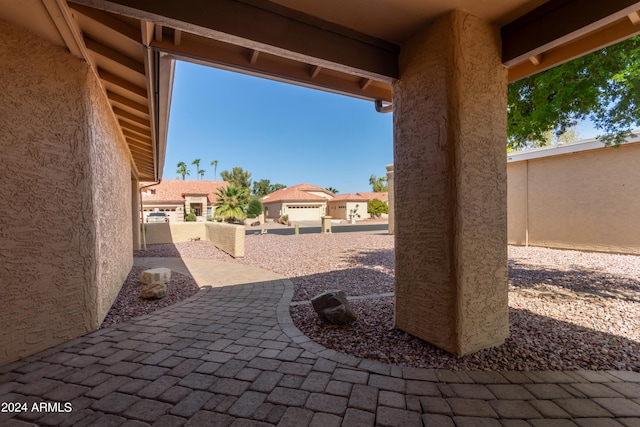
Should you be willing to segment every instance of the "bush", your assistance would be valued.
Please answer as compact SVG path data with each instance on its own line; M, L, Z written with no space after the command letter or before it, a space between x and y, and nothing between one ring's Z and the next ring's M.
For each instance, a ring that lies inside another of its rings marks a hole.
M188 222L196 222L196 215L192 213L191 213L187 215L186 214L185 221Z
M388 214L388 205L380 200L378 199L373 199L368 202L367 208L367 212L372 215L376 217L380 217L382 213Z
M259 215L262 214L263 210L263 205L258 198L252 198L248 205L247 212L249 219L250 218L254 218ZM254 215L253 217L249 216L250 215Z

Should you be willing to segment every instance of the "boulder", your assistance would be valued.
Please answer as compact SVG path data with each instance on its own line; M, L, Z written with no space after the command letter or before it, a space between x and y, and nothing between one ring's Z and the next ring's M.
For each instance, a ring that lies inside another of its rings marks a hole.
M160 284L169 284L171 277L171 270L167 268L154 268L142 272L140 280L143 284L147 285Z
M350 306L348 302L344 291L338 290L331 290L318 295L311 300L313 308L318 314L322 321L339 325L350 323L356 320L356 314Z
M155 284L151 284L145 285L140 294L141 298L146 299L158 299L166 297L167 285L163 283L157 283Z

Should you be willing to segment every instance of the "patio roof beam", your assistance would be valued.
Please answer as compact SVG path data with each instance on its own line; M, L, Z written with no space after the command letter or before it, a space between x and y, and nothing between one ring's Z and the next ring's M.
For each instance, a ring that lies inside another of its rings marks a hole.
M126 91L145 99L147 98L147 93L146 89L136 85L127 80L121 78L111 73L101 69L98 69L98 73L100 78L104 81L119 87Z
M636 0L610 0L604 1L582 0L551 0L501 28L502 48L502 60L505 65L511 66L527 60L529 58L577 39L626 18L630 14L640 9L640 3ZM605 45L601 43L596 49Z
M399 77L398 60L399 46L386 40L378 39L265 0L212 0L208 1L186 0L179 2L172 0L105 0L98 2L94 0L70 0L73 2L140 19L194 34L317 66L390 83ZM277 27L284 31L272 31Z
M108 14L97 9L78 4L69 3L69 8L100 25L118 33L128 38L137 43L142 43L140 32L137 29L132 27Z
M136 124L144 126L148 128L149 124L148 120L146 120L134 114L128 112L117 107L113 107L113 111L116 116L119 120L125 120L130 122Z
M119 123L121 127L128 130L136 133L142 136L146 137L150 139L151 137L151 132L149 128L148 127L144 128L132 124L128 122L123 120L119 120Z
M149 115L149 110L147 106L142 104L137 103L127 98L117 94L111 91L107 91L107 96L111 101L122 105L137 111L144 114L148 117Z
M84 41L86 48L97 55L121 65L129 69L142 76L145 76L144 64L137 61L124 55L123 54L108 47L85 36Z

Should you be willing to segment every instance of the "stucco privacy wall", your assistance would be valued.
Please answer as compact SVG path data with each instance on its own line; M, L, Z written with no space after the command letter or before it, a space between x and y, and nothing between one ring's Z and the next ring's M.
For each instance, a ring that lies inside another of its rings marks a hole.
M637 162L640 157L640 143L624 144L617 148L602 148L521 161L512 161L507 165L509 190L508 199L509 224L508 233L510 244L525 245L527 232L529 245L569 249L640 254L640 169Z
M157 244L185 242L195 238L211 241L216 247L224 251L235 258L244 257L245 249L245 234L246 228L241 225L213 222L189 222L185 223L169 223L145 224L146 244Z
M498 30L476 17L457 11L440 19L402 46L400 58L400 78L393 86L394 124L394 153L396 260L395 322L397 327L453 353L464 354L502 343L508 334L506 227L506 162L503 142L506 138L506 103L507 73L501 62Z
M123 141L117 138L114 120L109 114L95 77L86 64L71 56L68 52L8 23L0 21L0 150L0 199L6 202L0 206L0 287L3 307L0 311L0 364L17 359L96 329L121 286L132 265L131 202L131 179L130 168Z

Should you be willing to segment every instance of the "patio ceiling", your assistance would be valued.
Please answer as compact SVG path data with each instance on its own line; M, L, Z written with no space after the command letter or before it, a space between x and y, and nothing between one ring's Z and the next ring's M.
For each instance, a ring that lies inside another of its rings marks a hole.
M174 61L180 59L375 101L391 102L391 85L399 76L397 59L401 44L415 32L451 9L463 9L501 27L504 64L509 67L509 80L514 81L640 33L640 1L622 0L388 0L327 0L319 1L273 0L59 0L0 0L0 18L22 25L44 38L67 48L73 54L87 61L99 78L131 153L132 161L141 181L160 180L164 159Z

